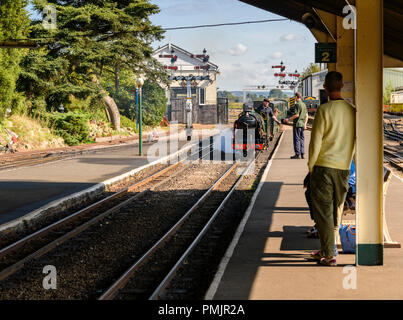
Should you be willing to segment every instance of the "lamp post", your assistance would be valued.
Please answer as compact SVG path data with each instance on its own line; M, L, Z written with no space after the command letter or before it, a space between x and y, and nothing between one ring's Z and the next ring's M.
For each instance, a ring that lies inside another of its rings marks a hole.
M136 115L136 130L138 130L139 121L138 114L138 89L136 84L135 96L136 110L135 109Z
M144 81L141 77L139 78L138 78L136 82L138 89L139 93L138 96L138 100L139 104L138 105L139 113L138 117L139 125L139 155L141 156L143 155L143 151L142 130L142 87L144 83Z

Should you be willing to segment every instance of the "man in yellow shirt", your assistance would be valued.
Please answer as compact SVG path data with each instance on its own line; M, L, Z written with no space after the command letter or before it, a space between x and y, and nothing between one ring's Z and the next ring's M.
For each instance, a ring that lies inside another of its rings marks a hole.
M312 253L311 257L323 265L336 266L336 257L335 240L341 220L344 203L348 189L349 171L355 148L355 136L356 132L355 121L355 108L341 98L341 91L343 84L343 76L338 72L332 71L327 74L324 87L331 101L320 106L315 116L309 149L309 159L308 164L311 175L311 196L313 213L318 230L321 247L320 251Z

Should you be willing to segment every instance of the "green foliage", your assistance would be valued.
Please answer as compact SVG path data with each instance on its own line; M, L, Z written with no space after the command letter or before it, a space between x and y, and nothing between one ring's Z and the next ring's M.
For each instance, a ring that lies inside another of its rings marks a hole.
M151 81L144 88L144 124L149 125L158 124L165 109L166 102L163 90L157 84L150 84L157 81L168 83L167 75L164 69L152 56L153 49L150 44L155 40L162 40L164 31L160 27L152 24L149 17L159 12L159 7L148 0L18 0L0 0L0 40L31 38L36 39L41 49L30 50L24 49L0 49L0 124L8 107L14 112L31 115L40 119L49 125L71 145L83 142L88 139L88 119L106 122L105 107L114 108L113 104L103 98L107 95L115 99L120 111L129 117L122 119L122 126L135 128L135 124L129 119L134 119L134 100L135 78L140 74ZM57 29L47 30L42 27L42 12L46 5L53 5L57 11ZM25 8L30 1L40 17L35 21L30 21ZM62 104L65 108L66 114L54 113Z
M143 97L142 105L143 109L143 124L151 126L158 125L162 119L166 109L167 100L164 89L163 89L155 82L148 80L146 80L142 89L143 93L142 95Z
M102 84L110 94L118 106L121 113L122 114L131 119L135 119L135 103L136 77L132 71L128 70L123 71L119 72L119 85L116 89L115 74L111 73L106 74L103 78Z
M229 109L242 109L243 105L243 103L241 102L233 102L229 104Z
M55 133L63 138L66 144L71 145L76 145L87 141L89 137L89 129L88 124L89 118L87 114L80 113L76 112L70 112L66 113L52 113L49 118L49 124L53 129Z
M31 58L34 63L29 64L30 75L25 75L27 80L31 78L36 80L36 86L46 97L48 109L53 110L60 104L67 104L71 95L83 100L90 96L102 100L102 96L109 93L112 98L111 92L105 92L105 88L113 87L115 73L130 71L144 74L149 78L157 79L166 77L163 69L151 56L153 50L150 45L152 41L162 39L163 30L159 27L152 25L149 16L160 11L158 6L152 4L147 0L127 0L123 1L107 0L33 0L34 8L41 13L45 5L53 5L57 10L57 30L44 30L40 21L33 21L31 37L49 37L49 33L54 37L50 43L48 39L41 40L42 44L47 46L45 53ZM25 83L25 92L30 93L29 83ZM104 77L108 77L108 82L105 87ZM36 67L39 63L47 66Z
M306 67L302 73L301 78L302 79L303 79L308 76L312 74L320 71L320 67L315 63L310 63L308 67Z
M122 115L121 118L121 123L122 127L129 128L131 128L134 132L138 132L138 130L136 130L136 125L135 121L133 121L126 117Z
M230 101L228 102L232 102L236 103L241 102L242 98L236 96L232 93L227 91L218 91L217 95L219 99L220 98L226 98Z
M19 63L22 57L26 54L27 50L17 49L10 49L0 48L0 121L4 119L5 113L8 108L12 110L21 109L22 101L22 96L15 91L16 85L16 81L20 72ZM25 8L27 4L27 0L0 0L0 41L23 38L26 37L29 26L29 20Z
M384 90L383 97L383 103L384 105L388 105L390 104L391 96L391 92L392 94L395 90L390 81L387 86Z
M288 95L281 90L279 89L272 89L270 92L269 96L270 98L287 99L289 98L289 95Z
M251 92L249 94L248 92L246 96L247 98L248 99L254 101L262 100L267 97L262 94L258 94Z

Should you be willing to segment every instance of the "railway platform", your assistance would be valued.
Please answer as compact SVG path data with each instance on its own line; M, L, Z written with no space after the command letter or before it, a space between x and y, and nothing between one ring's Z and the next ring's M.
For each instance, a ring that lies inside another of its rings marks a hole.
M293 155L292 128L287 127L276 151L262 179L261 188L254 203L249 207L243 222L240 226L235 237L224 258L205 298L209 300L304 300L403 299L403 250L396 248L384 248L384 266L358 266L354 268L356 255L339 253L337 267L326 267L307 260L311 252L320 248L319 239L307 239L306 232L312 225L304 195L303 180L307 172L307 160L291 160L289 156ZM386 199L386 219L392 239L402 244L403 240L403 225L401 218L403 203L403 181L396 176L392 176ZM310 132L306 132L307 143L306 148L308 148Z
M144 155L138 156L138 144L126 144L110 148L101 149L64 159L35 165L25 166L0 171L0 188L1 192L0 199L0 232L5 229L26 219L30 220L28 216L48 207L60 201L75 201L76 196L84 195L110 179L114 179L151 164L163 156L148 156L148 149L153 147L154 143L145 143L143 151ZM172 154L172 149L179 150L187 145L185 134L182 130L179 135L162 137L159 142L168 143L166 151ZM170 139L177 139L176 146L170 147ZM194 137L198 136L202 132L195 130ZM215 135L219 130L208 130Z

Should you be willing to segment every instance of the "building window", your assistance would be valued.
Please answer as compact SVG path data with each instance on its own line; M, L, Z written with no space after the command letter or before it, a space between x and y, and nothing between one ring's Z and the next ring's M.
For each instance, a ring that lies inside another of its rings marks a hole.
M185 99L187 96L187 88L179 87L173 87L172 90L171 99L174 98L181 98ZM191 93L192 97L196 97L196 88L191 88Z
M200 92L199 90L200 96L199 103L200 105L204 105L205 103L205 88L200 88Z

